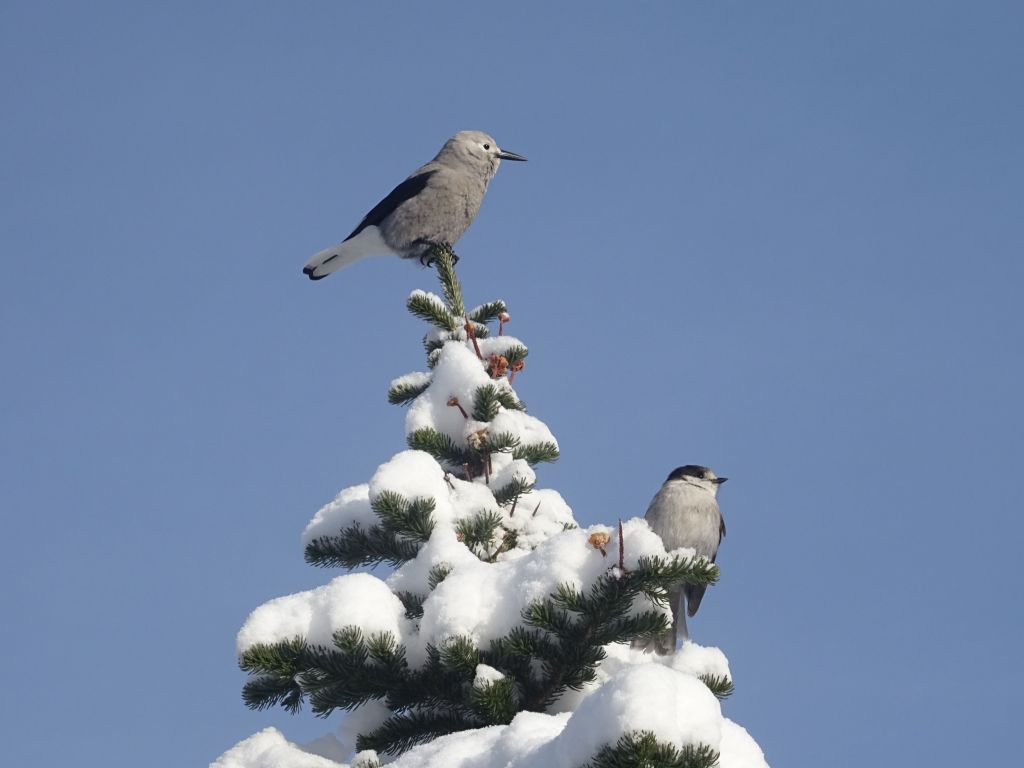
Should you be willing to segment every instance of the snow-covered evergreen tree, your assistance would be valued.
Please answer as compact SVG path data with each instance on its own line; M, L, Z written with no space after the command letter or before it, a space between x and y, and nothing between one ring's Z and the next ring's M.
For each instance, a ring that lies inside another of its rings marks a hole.
M347 573L314 590L273 600L254 610L236 641L242 668L251 675L242 692L246 704L257 709L280 705L296 713L306 703L318 716L348 710L337 732L301 749L270 728L245 740L215 761L222 768L337 768L340 760L364 768L387 762L398 768L437 766L533 766L610 768L620 766L764 766L762 752L742 728L722 716L719 700L733 691L727 661L720 651L688 642L673 656L657 657L629 648L629 640L663 633L669 625L666 595L677 583L711 584L718 567L686 550L669 552L641 518L581 530L558 492L538 487L534 466L558 459L558 443L545 424L528 413L512 386L528 355L525 344L503 333L508 317L504 301L491 301L466 312L450 251L435 253L444 297L416 290L408 299L408 310L433 326L424 339L428 370L394 379L387 394L391 402L408 406L405 449L380 466L368 483L347 488L316 514L304 532L305 559L312 565L350 569L376 565L375 573ZM384 564L394 569L386 578L378 578Z

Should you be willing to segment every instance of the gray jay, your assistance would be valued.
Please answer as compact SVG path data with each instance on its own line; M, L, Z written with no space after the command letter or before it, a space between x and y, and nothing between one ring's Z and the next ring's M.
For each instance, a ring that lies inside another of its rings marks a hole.
M725 525L716 498L718 487L728 479L716 476L712 470L699 465L686 465L673 470L651 502L645 516L652 530L661 537L667 551L683 547L693 548L697 554L714 562L720 543L726 532ZM684 640L688 638L686 616L693 617L698 609L706 588L701 586L685 584L669 592L668 598L673 618L671 632L649 641L634 641L632 645L662 655L673 654L679 634Z
M489 182L497 171L501 160L526 161L525 157L501 149L492 137L480 131L462 131L448 140L434 159L415 171L372 209L343 242L315 254L304 266L303 273L313 280L319 280L331 273L367 256L392 254L408 259L419 258L422 263L430 258L431 245L451 247L464 233L477 215Z

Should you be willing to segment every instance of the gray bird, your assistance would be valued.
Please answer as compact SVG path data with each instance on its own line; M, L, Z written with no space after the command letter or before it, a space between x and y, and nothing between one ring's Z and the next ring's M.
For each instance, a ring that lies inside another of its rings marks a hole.
M666 551L684 547L693 548L697 554L714 562L721 540L727 531L716 498L718 487L728 479L717 476L711 469L697 465L686 465L673 470L651 502L645 516L652 530L662 538ZM662 655L674 653L678 635L688 639L686 616L693 617L697 612L706 587L686 584L671 591L668 596L673 619L671 632L649 641L634 641L633 646Z
M313 280L318 280L364 257L390 254L409 259L419 258L423 264L430 256L431 246L451 247L464 233L478 213L490 179L494 176L502 160L526 161L525 157L500 149L493 138L481 131L461 131L448 140L434 159L415 171L372 209L349 236L341 243L321 251L312 257L303 268L303 273Z

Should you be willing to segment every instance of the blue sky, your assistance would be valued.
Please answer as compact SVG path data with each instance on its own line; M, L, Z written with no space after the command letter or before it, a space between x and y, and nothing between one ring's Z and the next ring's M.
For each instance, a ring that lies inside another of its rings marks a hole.
M503 166L459 252L467 302L504 297L531 355L516 389L561 440L563 459L539 472L542 485L560 490L584 525L639 514L673 466L700 462L731 478L719 497L730 529L719 556L723 576L690 625L695 638L728 654L738 689L724 710L752 733L773 765L1004 764L1014 756L1021 675L1022 414L1024 245L1024 10L1016 2L759 2L437 4L95 3L5 2L0 9L0 229L5 277L0 283L0 490L7 551L3 559L4 751L11 763L200 765L267 724L300 741L330 728L309 716L248 712L241 703L233 637L250 610L271 597L318 585L333 575L304 565L297 538L317 507L403 448L402 411L384 400L390 378L421 367L421 324L402 309L409 290L434 287L432 274L400 260L370 260L314 285L299 274L307 256L346 235L366 210L459 129L482 128L531 162Z

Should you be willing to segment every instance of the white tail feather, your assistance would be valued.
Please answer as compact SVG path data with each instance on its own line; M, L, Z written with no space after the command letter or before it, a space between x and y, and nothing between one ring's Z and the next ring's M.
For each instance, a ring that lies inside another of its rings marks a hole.
M384 242L377 226L368 226L356 237L321 251L314 255L306 264L303 271L313 279L318 279L369 256L393 254L394 253Z

